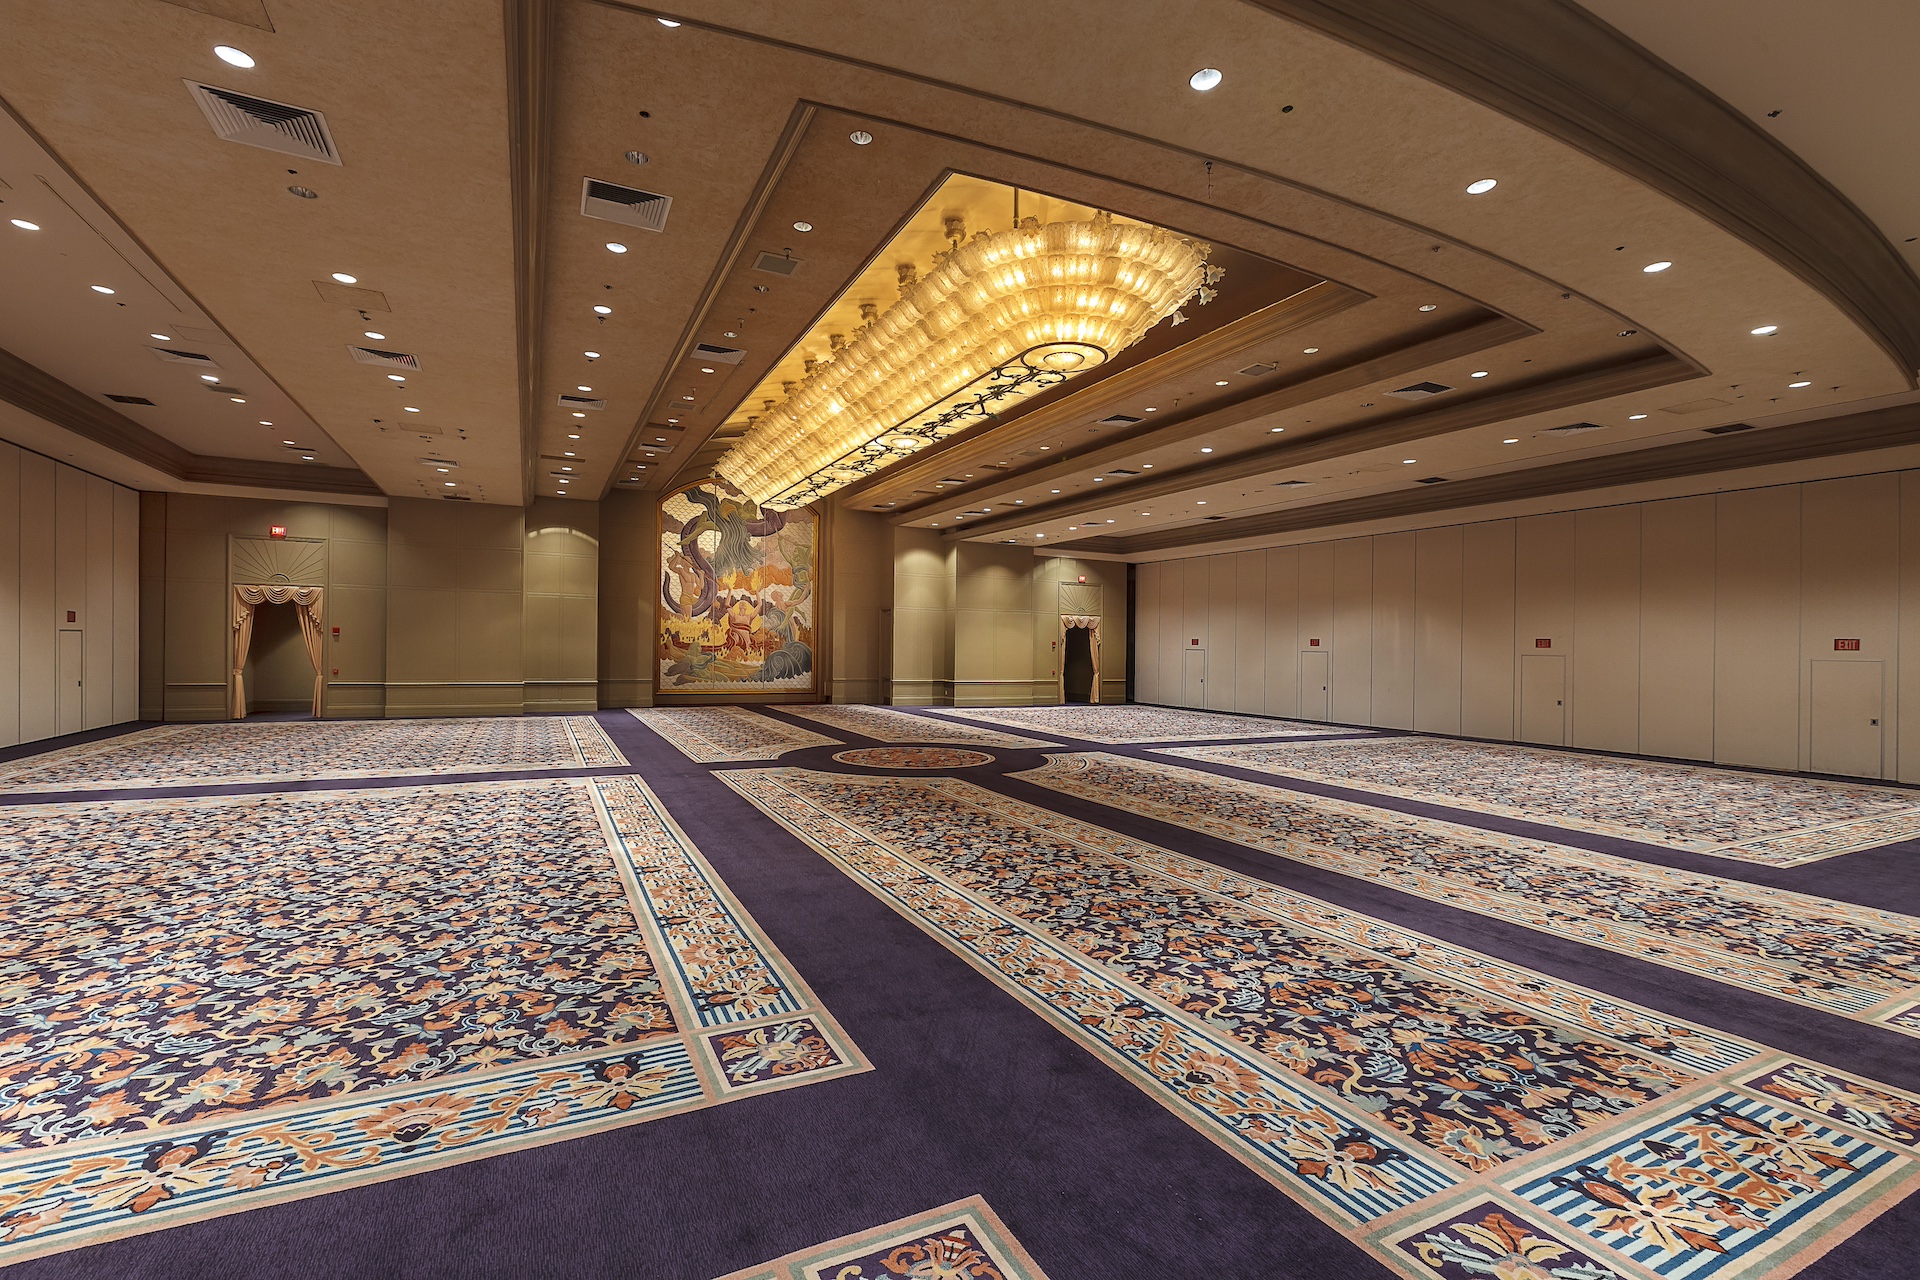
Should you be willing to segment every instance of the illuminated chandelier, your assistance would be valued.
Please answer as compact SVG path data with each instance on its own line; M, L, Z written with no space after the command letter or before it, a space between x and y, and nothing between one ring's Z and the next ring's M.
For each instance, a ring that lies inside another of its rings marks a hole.
M1180 306L1190 299L1209 302L1222 272L1206 263L1210 247L1154 226L1116 222L1102 211L1089 220L1041 224L1031 216L1004 233L979 233L967 241L958 218L947 220L950 249L937 257L926 277L901 267L901 297L883 315L863 306L866 322L834 350L750 422L749 430L715 467L720 476L764 506L803 506L945 437L986 420L1009 405L1110 360L1170 315L1181 324Z

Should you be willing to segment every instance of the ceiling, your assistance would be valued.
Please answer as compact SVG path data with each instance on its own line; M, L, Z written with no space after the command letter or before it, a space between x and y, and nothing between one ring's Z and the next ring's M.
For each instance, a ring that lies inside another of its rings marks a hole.
M948 536L1128 556L1176 554L1212 541L1743 463L1906 442L1920 350L1920 178L1889 160L1914 90L1892 60L1905 9L1827 14L1814 32L1783 2L1658 6L1627 0L1530 7L1516 19L1405 0L1195 0L1172 25L1158 6L1060 0L1055 17L1075 48L994 38L1031 16L1016 0L977 0L959 27L941 9L864 0L682 0L667 10L589 0L458 0L399 8L363 0L71 0L59 5L0 4L0 289L23 303L0 312L0 426L133 484L509 502L661 488L706 474L762 402L872 288L890 303L894 239L943 184L1032 193L1033 208L1101 208L1209 241L1228 273L1219 299L1177 330L1163 324L1121 359L841 491L845 505ZM196 82L322 113L338 164L221 139L193 96ZM660 230L583 215L588 180L671 198ZM355 359L354 346L411 357L405 366ZM1212 92L1188 87L1201 66L1223 73ZM215 45L245 50L251 69L220 61Z

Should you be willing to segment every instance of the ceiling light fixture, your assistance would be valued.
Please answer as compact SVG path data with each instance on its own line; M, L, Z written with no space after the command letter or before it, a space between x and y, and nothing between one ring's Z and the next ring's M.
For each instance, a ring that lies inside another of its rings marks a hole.
M170 341L171 339L169 335L158 333L150 333L150 338L161 341Z
M1490 376L1490 371L1475 371L1470 374L1470 377L1477 379Z
M1054 494L1058 494L1062 492L1059 488L1050 489L1050 493Z
M37 231L41 229L39 225L27 220L18 218L10 219L11 225L19 229L30 231Z
M856 145L863 146L870 144L873 140L873 135L865 130L854 130L849 135L849 140Z
M256 66L255 59L240 49L226 45L216 45L213 51L219 59L233 66L244 69L250 69Z
M1778 325L1769 324L1751 329L1750 333L1755 336L1770 336L1778 331Z
M1420 305L1417 309L1421 312L1431 312L1437 309L1437 304L1428 303Z
M1204 454L1209 454L1213 452L1213 448L1209 446L1201 447L1199 451Z
M724 331L722 336L730 339L737 338L738 334L734 331Z
M1269 428L1270 433L1276 434L1284 432L1285 428L1280 427Z
M1192 74L1189 80L1189 84L1194 90L1202 92L1210 91L1218 86L1222 80L1222 73L1217 68L1205 67Z
M1503 441L1504 444L1515 444L1521 442L1516 438L1508 438Z
M573 416L577 419L583 419L586 414L582 411L575 411L572 416Z
M660 25L670 28L677 28L682 24L678 21L669 19L664 17L656 18Z
M218 375L212 374L204 374L199 376L201 380L211 383L218 382Z
M1207 505L1206 500L1200 500L1196 502L1196 505Z
M237 404L243 404L247 403L246 399L241 397L229 397L230 401Z
M812 223L805 221L797 221L792 224L795 231L803 233L809 233L814 229Z
M1150 463L1142 463L1141 465L1143 469L1152 469L1155 464L1148 462Z
M1652 274L1662 272L1668 269L1673 265L1671 261L1662 260L1654 262L1642 268L1643 273Z
M701 367L700 371L704 374L710 375L715 373L715 369L710 367Z
M588 350L582 353L589 360L595 360L600 358L600 352Z
M418 407L407 406L403 408L405 412L414 413L422 412Z
M617 242L607 242L605 246L608 251L617 254L625 254L628 250L625 244Z
M1788 384L1791 389L1800 389L1812 385L1810 380L1799 380Z
M581 384L577 384L576 389L581 392L590 392L594 389L587 385Z
M388 379L397 383L401 383L406 380L404 375L391 374L386 375Z
M609 306L603 305L595 305L592 310L598 315L604 316L611 314L612 310Z
M259 420L258 425L265 427L270 427L274 425L271 421L263 420Z
M630 150L625 153L625 159L630 163L636 165L644 165L650 162L650 157L644 152L636 150Z
M113 295L116 291L110 287L98 284L90 286L93 291L105 295Z
M1209 248L1169 231L1096 213L1091 219L1041 224L1035 219L969 240L959 218L947 220L950 248L923 277L904 267L902 297L795 385L782 401L750 419L747 432L716 465L716 473L761 505L781 508L805 505L1120 354L1164 318L1182 322L1181 304L1210 301L1221 271L1206 264Z
M1225 386L1229 385L1228 380L1216 380L1214 385L1219 386Z
M297 443L291 439L287 439L282 442L285 445L292 446Z
M331 278L336 282L347 285L353 285L357 283L357 277L347 273L341 272L333 272Z
M384 340L386 336L384 333L373 331L364 331L364 336L373 340Z
M1633 414L1628 416L1628 421L1636 421L1643 420L1649 416L1643 412L1638 414Z
M1498 185L1497 180L1488 178L1474 181L1467 185L1465 189L1469 194L1480 195L1491 191Z

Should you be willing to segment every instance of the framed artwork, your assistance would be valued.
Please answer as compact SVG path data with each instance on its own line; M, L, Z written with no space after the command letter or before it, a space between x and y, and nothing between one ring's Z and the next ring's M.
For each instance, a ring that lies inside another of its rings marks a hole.
M819 523L813 509L777 510L763 508L717 477L690 484L663 498L660 511L660 596L655 652L655 687L657 695L808 694L817 692Z

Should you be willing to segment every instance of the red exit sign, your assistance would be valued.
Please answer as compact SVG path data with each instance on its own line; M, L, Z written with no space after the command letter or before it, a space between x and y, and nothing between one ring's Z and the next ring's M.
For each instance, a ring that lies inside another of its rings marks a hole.
M1536 638L1533 645L1537 648L1552 648L1552 642L1550 638Z
M283 539L287 537L287 527L283 525L270 525L270 537L274 539Z
M1835 638L1833 648L1837 651L1861 651L1861 640L1857 638Z

